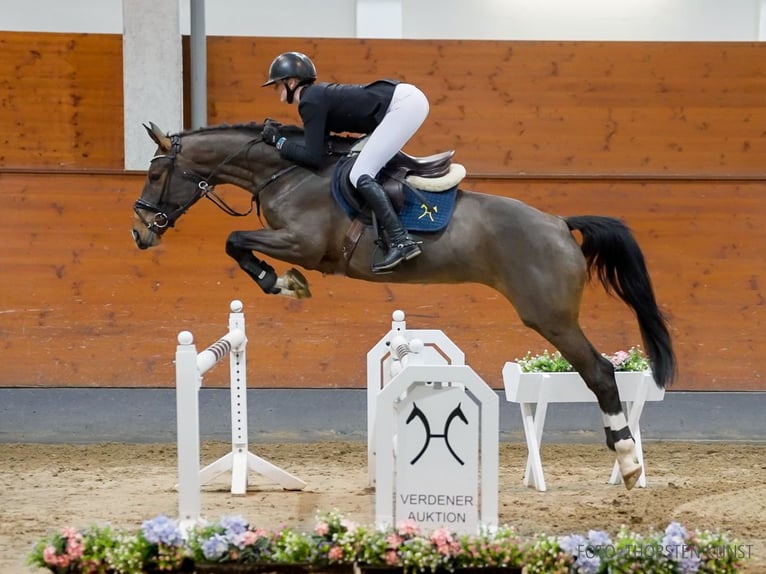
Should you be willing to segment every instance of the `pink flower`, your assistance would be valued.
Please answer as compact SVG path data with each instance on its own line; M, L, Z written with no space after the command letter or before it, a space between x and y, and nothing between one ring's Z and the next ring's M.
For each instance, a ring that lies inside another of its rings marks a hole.
M321 536L326 536L330 531L329 525L325 522L321 522L315 525L315 533Z
M402 536L415 536L420 533L420 529L417 523L413 520L407 520L402 522L398 526L398 533Z
M452 542L452 538L451 533L448 529L444 528L440 528L435 530L431 533L430 538L431 542L438 546L447 545Z
M386 550L385 560L386 564L390 566L399 566L399 556L395 550Z
M51 545L47 545L43 552L43 559L47 565L57 565L58 559L55 548Z
M615 366L619 366L626 360L629 358L629 354L624 351L617 351L610 359L611 363Z
M397 533L392 533L386 536L386 540L388 547L395 550L400 546L403 540Z
M75 528L71 527L66 527L61 530L61 535L67 538L80 539L81 541L82 535Z
M83 553L83 545L81 541L75 538L70 538L67 540L66 551L69 556L74 559L82 557Z
M332 546L328 552L328 556L329 560L334 561L340 561L343 557L343 549L339 546Z
M243 533L243 541L245 546L255 544L260 537L257 531L251 531L249 530Z

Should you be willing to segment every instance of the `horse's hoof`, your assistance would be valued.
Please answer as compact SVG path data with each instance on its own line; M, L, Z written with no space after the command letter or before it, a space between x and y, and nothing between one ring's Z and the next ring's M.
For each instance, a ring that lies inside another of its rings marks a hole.
M617 460L624 483L627 489L630 490L634 487L642 473L642 467L638 462L635 449L635 442L633 438L619 440L615 442L615 447L617 454Z
M292 292L292 296L293 296L299 299L310 298L311 294L307 280L303 274L295 268L291 268L285 272L284 276L285 288Z
M631 490L637 483L642 473L642 467L639 465L637 468L623 475L622 477L627 490Z

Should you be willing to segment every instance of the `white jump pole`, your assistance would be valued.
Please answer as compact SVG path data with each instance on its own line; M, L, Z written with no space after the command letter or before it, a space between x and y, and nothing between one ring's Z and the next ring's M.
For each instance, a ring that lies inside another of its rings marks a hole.
M231 491L232 495L245 495L247 488L248 471L252 470L270 479L288 490L299 490L305 488L306 482L248 451L246 357L246 345L245 324L241 301L235 300L230 304L229 332L198 355L190 331L179 332L176 356L176 372L179 499L179 517L183 527L188 527L199 521L201 514L200 488L224 472L231 471L232 478ZM199 394L203 375L222 360L228 354L230 358L230 379L231 435L232 451L200 470Z
M197 365L197 355L192 333L188 331L182 331L178 336L178 344L176 354L176 390L178 481L179 518L181 527L185 530L197 523L200 519L201 511L201 502L199 466L200 455L199 412L198 394L201 384L201 378Z

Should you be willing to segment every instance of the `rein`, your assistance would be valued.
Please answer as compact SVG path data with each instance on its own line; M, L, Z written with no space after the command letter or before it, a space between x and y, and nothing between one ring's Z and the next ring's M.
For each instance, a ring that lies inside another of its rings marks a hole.
M215 186L209 183L215 174L237 156L248 150L254 145L263 141L260 137L250 140L223 159L206 177L192 171L185 171L180 175L185 179L196 182L197 190L190 200L169 214L160 207L169 187L175 167L175 161L181 149L181 137L177 133L171 136L171 153L167 155L156 155L150 161L165 158L171 159L167 177L165 181L157 205L140 198L134 203L134 211L149 230L160 235L169 227L173 227L177 219L181 217L188 209L203 197L208 199L223 212L230 216L243 217L252 213L254 202L256 206L256 213L260 219L260 193L269 185L298 166L294 164L281 169L273 174L252 192L250 207L247 211L240 212L231 207L228 203L215 192ZM151 211L155 215L151 220L147 220L139 210Z

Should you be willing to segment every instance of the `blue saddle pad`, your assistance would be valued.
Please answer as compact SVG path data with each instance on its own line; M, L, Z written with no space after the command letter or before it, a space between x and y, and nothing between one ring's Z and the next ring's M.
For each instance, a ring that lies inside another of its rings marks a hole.
M446 191L434 192L419 190L415 193L410 186L405 185L405 200L399 215L402 224L408 231L425 233L441 231L448 225L454 209L458 186L453 187ZM331 185L332 195L352 220L359 215L359 211L351 205L341 191L341 177L346 175L347 171L341 169L345 161L341 160L337 164L333 174Z

